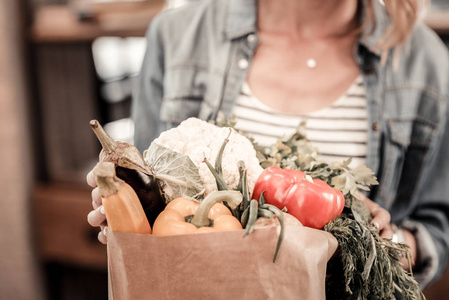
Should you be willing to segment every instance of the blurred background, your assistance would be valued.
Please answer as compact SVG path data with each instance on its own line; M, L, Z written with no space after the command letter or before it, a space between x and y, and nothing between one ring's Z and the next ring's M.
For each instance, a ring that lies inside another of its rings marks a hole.
M85 219L91 208L91 189L85 184L85 176L97 161L100 147L89 126L89 119L98 119L113 138L132 142L133 126L129 119L131 92L134 78L139 71L145 48L145 31L152 18L160 11L181 5L188 0L107 1L103 0L0 0L0 147L0 190L5 192L0 198L0 300L48 299L52 300L107 299L107 270L106 247L97 241L97 230L90 227ZM449 46L449 0L434 0L425 20ZM449 272L445 277L427 289L426 294L429 300L449 299Z

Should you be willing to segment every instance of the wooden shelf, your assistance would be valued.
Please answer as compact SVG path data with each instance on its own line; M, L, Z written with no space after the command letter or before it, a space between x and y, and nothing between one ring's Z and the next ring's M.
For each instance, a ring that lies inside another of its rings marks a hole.
M43 6L35 12L34 19L30 31L31 40L38 43L50 43L55 42L59 43L91 41L100 36L120 36L124 37L135 36L144 36L147 28L153 17L162 10L165 4L165 0L152 0L150 1L143 1L116 3L98 3L87 6L73 5L51 5Z
M133 36L144 36L147 28L152 18L164 8L165 0L158 0L94 3L88 4L84 1L78 1L73 1L71 5L50 5L42 7L36 11L31 29L31 37L32 41L40 43L62 42L75 42L90 41L101 36L120 36L124 37ZM439 34L449 34L449 11L430 11L425 20L427 24Z

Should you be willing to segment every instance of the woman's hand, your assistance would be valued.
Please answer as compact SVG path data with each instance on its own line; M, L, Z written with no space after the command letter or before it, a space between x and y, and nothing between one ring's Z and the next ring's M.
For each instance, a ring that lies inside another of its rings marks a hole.
M106 232L105 228L107 227L107 223L101 197L96 183L93 175L93 171L88 173L86 180L89 186L93 187L92 194L92 202L93 210L89 213L87 218L90 225L94 227L100 227L100 231L98 235L98 239L101 243L106 244L107 242Z
M390 213L379 205L366 197L362 195L364 201L370 211L373 218L371 223L375 225L378 229L382 238L392 239L394 233L394 226L398 230L397 228L390 223L391 219ZM417 253L416 246L416 240L413 234L407 230L403 229L399 229L403 234L404 240L399 242L406 244L410 247L411 263L413 267L416 258ZM407 257L402 257L400 260L404 269L408 270L410 269L410 265Z
M371 222L374 226L378 228L381 237L383 238L392 239L393 235L393 230L391 222L391 216L389 212L378 204L369 199L362 194L363 199L369 210L373 218L372 218Z

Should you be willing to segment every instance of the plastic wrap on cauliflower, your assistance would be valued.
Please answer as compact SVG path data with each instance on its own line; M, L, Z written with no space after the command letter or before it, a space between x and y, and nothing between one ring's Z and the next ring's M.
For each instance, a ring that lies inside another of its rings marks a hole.
M239 160L243 160L247 168L248 182L248 187L251 195L258 177L263 170L256 156L256 152L251 142L246 138L232 129L224 127L220 127L196 118L189 118L181 123L178 127L165 131L156 139L152 142L182 154L188 155L198 169L200 177L205 189L205 195L217 190L216 180L204 162L205 157L213 165L224 140L229 136L229 141L226 146L223 155L222 161L223 177L231 190L236 190L239 182L239 172L237 164Z

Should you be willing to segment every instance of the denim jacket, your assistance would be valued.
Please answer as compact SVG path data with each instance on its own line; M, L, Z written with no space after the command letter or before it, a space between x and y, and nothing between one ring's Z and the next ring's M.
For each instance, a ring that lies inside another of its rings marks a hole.
M367 165L375 172L380 184L371 190L369 197L390 211L393 222L411 231L417 240L419 257L415 277L423 288L443 273L448 262L449 242L449 141L448 112L449 62L447 50L436 35L423 24L417 24L413 31L407 51L401 55L398 69L393 69L390 57L385 64L381 64L379 54L374 47L390 22L384 8L374 0L376 26L370 35L360 39L354 53L367 93L368 119L369 123ZM256 0L201 0L178 9L164 11L152 21L147 34L147 49L134 97L132 113L135 124L135 144L142 151L163 131L173 127L189 117L198 117L205 120L215 119L219 110L228 115L232 113L235 100L247 75L248 68L258 43L256 20Z

